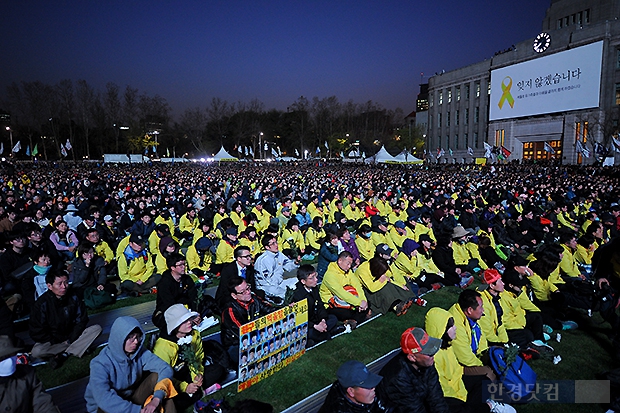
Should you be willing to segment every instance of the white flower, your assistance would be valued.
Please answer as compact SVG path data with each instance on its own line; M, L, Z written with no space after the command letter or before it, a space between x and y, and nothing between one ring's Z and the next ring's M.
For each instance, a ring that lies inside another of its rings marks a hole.
M190 344L192 341L192 337L193 336L189 335L178 339L176 343L180 346L186 344Z

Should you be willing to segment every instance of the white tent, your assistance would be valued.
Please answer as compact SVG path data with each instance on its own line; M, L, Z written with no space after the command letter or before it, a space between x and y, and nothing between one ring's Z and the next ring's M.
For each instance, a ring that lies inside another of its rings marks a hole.
M407 149L404 149L400 154L395 157L400 163L411 164L420 164L424 162L420 159L411 154Z
M234 162L239 161L239 159L229 154L222 146L219 152L213 157L213 161L220 162Z
M373 156L366 159L365 160L366 163L401 163L396 158L391 155L385 149L383 145L380 150Z

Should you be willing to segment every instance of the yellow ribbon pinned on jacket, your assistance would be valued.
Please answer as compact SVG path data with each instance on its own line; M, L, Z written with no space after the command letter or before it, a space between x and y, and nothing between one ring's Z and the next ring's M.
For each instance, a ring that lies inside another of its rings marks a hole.
M512 85L512 81L511 77L507 76L503 80L501 84L502 91L503 93L498 104L499 108L502 109L504 102L506 100L512 109L514 106L514 100L510 92ZM509 81L508 85L505 84L506 80L507 78Z

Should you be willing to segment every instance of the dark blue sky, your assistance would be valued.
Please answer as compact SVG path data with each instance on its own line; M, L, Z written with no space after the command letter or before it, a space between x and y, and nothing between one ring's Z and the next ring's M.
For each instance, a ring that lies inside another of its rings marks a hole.
M284 110L301 95L311 98L335 95L342 103L352 98L357 104L372 100L390 109L401 107L406 113L414 109L421 71L427 76L441 70L449 71L490 57L496 52L537 34L550 1L546 0L522 0L372 1L351 0L311 1L218 1L214 0L146 1L48 1L17 0L4 2L0 16L0 37L2 41L0 72L0 97L6 96L6 86L12 82L39 80L52 85L66 78L73 80L84 79L101 91L109 80L123 87L130 85L150 95L158 94L167 99L177 116L189 107L205 107L213 96L232 102L260 99L266 107Z

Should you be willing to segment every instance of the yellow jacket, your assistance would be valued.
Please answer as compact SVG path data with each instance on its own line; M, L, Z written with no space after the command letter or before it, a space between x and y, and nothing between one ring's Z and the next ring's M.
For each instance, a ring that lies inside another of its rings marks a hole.
M279 243L280 250L282 250L290 247L288 240L292 240L297 249L301 252L305 251L305 246L303 234L300 230L294 231L286 228L282 231L282 235L280 236Z
M157 340L153 349L153 353L159 357L168 364L174 368L179 359L179 345L169 340L160 337ZM196 330L192 328L192 341L190 344L192 351L195 355L196 361L194 364L190 363L189 366L191 376L193 380L199 375L204 374L204 352L200 333ZM184 393L189 383L172 379L176 388Z
M187 213L186 213L181 216L181 217L179 221L179 231L184 232L186 231L193 235L194 230L199 227L199 220L197 216L195 216L193 220L188 217Z
M562 244L562 248L564 249L562 261L561 261L559 266L561 275L565 275L571 277L579 277L581 274L574 256L572 250L566 245Z
M371 259L374 255L376 249L371 236L368 240L360 235L355 237L355 242L361 257L362 258L367 261Z
M482 332L476 353L474 354L471 346L472 340L472 330L467 318L457 302L449 310L450 314L453 316L457 331L455 340L454 340L452 345L455 354L460 364L464 366L474 367L475 366L483 366L482 362L478 357L484 350L488 349L488 343L483 330Z
M229 263L234 261L234 247L225 240L221 240L218 245L216 251L216 264L222 264Z
M463 366L459 362L452 346L446 348L442 348L434 355L435 367L438 373L440 383L445 397L455 398L465 402L467 398L467 391L462 379L463 373ZM449 318L453 317L451 313L439 307L432 307L427 313L425 319L425 330L429 336L437 338L441 340L445 332Z
M481 293L484 309L484 316L478 321L486 340L492 343L508 343L508 337L505 325L500 323L497 311L492 301L493 297L488 290L479 292ZM500 307L502 298L500 293Z
M324 230L322 227L318 232L315 228L311 227L306 231L305 238L305 244L310 247L320 252L321 244L320 244L325 235L326 235Z
M106 264L112 262L115 258L114 252L111 249L108 244L104 241L101 241L95 245L94 248L95 253L102 258L103 258L106 263Z
M151 254L145 249L143 251L143 255L133 259L129 262L124 254L124 249L117 258L117 264L120 282L128 280L135 282L140 281L145 282L153 275L155 268Z
M345 272L338 266L337 261L329 264L328 268L324 276L319 292L319 294L327 309L329 300L334 296L356 307L360 305L362 301L367 301L366 297L361 284L357 276L351 271ZM347 284L355 288L358 294L357 296L343 289Z
M526 312L541 312L528 298L525 289L518 296L508 290L500 293L501 297L500 302L503 311L502 320L504 326L506 330L524 329L526 325Z
M477 245L471 242L466 242L465 244L461 244L457 242L452 242L453 255L456 265L467 265L470 259L477 259L481 269L487 269L488 267L480 255Z
M213 261L213 255L210 251L206 251L204 256L202 266L200 262L201 258L197 251L195 245L192 245L187 248L186 259L188 269L191 271L197 268L201 270L206 272L210 270L211 265Z

